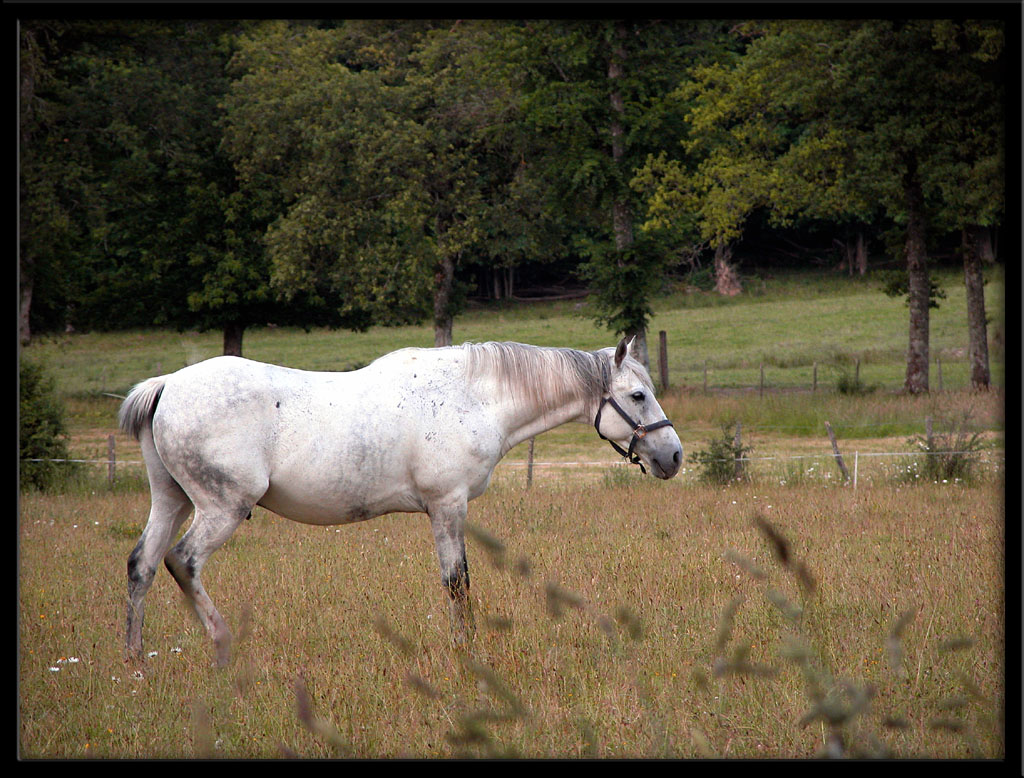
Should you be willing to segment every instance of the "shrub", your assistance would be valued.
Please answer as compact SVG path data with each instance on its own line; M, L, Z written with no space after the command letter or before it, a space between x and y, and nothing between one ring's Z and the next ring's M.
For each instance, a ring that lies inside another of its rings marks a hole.
M876 390L877 386L867 384L860 379L859 362L857 367L852 374L846 367L837 367L836 389L839 394L851 396L859 396L869 394Z
M709 441L708 448L700 450L691 456L692 461L700 468L700 479L708 483L725 484L735 480L740 480L746 477L745 463L742 458L753 449L743 446L739 439L739 422L734 425L727 423L722 426L722 436Z
M921 475L931 481L966 481L973 477L978 454L985 446L980 432L972 432L969 428L971 413L968 409L960 419L950 422L948 432L915 437L910 442L925 454Z
M19 416L20 488L45 490L53 487L64 480L74 469L71 462L57 462L48 460L68 459L68 436L63 405L57 396L53 379L47 376L40 365L22 360L19 375Z

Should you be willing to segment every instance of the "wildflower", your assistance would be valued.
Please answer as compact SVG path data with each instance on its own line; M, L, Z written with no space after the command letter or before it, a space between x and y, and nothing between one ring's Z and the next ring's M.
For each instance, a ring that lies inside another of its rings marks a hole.
M148 652L147 657L152 658L157 656L159 652L155 651L152 651Z
M50 672L58 672L62 669L58 666L52 666L48 668Z

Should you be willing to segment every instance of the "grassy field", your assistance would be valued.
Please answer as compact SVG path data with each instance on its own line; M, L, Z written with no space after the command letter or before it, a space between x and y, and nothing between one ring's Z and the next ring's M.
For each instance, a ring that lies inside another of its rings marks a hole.
M162 569L147 599L145 676L137 678L122 660L125 597L123 567L149 504L144 493L26 497L20 519L19 668L20 753L26 758L249 758L522 756L541 757L803 758L817 756L837 736L849 755L907 758L1001 758L1004 685L1003 520L1000 490L992 486L832 487L753 485L716 488L629 478L582 490L576 480L538 484L531 490L502 482L470 507L472 525L484 533L468 541L479 634L468 650L453 649L428 526L423 516L393 516L342 528L304 528L259 509L206 569L205 584L240 639L232 666L215 671L209 642ZM775 558L772 544L753 522L760 515L790 541L788 569ZM307 727L296 694L297 683L311 701Z
M658 301L651 332L668 331L672 385L660 398L688 453L687 469L671 482L656 482L616 463L614 453L585 425L569 425L537 438L533 488L525 489L525 445L510 452L488 493L470 505L469 551L479 634L467 649L453 649L428 523L422 515L390 516L342 528L297 526L259 508L205 569L205 584L239 639L231 667L213 670L211 646L163 569L147 598L146 648L153 653L139 677L122 662L126 561L145 520L149 502L137 447L118 434L118 482L110 489L98 465L62 494L21 494L19 516L19 753L26 758L192 758L540 756L544 757L805 758L840 749L848 755L912 758L1002 758L1005 655L1002 340L1002 281L997 273L986 288L996 390L980 396L965 390L966 315L958 276L943 277L948 296L932 317L932 351L942 359L944 391L918 398L901 395L907 309L861 279L797 276L748 281L746 293L733 301L678 289ZM44 337L23 352L47 365L67 403L75 457L104 459L119 400L133 382L218 353L218 335L153 331ZM246 333L246 356L296 367L333 370L359 366L394 348L432 343L429 327L376 329L360 334L265 327ZM456 341L502 339L594 349L614 343L574 302L472 310L456 321ZM970 479L921 478L919 447L926 417L938 433L959 425L979 433L984 447ZM722 486L706 484L691 457L738 421L751 451L747 479ZM823 428L830 421L851 471L859 454L858 488L842 483ZM834 391L835 376L858 360L870 393L845 396ZM819 391L809 391L813 363L819 364ZM756 388L762 363L769 384L762 397ZM704 360L709 364L709 392L703 392Z

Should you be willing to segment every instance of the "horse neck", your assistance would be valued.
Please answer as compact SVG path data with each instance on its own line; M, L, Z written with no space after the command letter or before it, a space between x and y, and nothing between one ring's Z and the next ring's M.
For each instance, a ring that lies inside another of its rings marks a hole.
M534 405L514 404L509 406L503 415L503 421L506 432L502 455L515 446L524 441L569 422L580 422L589 423L589 416L593 415L592 407L596 407L596 403L584 398L571 398L563 401Z

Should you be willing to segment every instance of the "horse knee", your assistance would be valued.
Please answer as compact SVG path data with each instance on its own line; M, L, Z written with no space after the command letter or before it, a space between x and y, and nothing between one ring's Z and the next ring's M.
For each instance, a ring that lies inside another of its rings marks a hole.
M127 575L130 593L134 594L139 591L145 592L149 587L155 575L156 569L142 560L143 552L143 544L140 542L129 556L127 563Z

